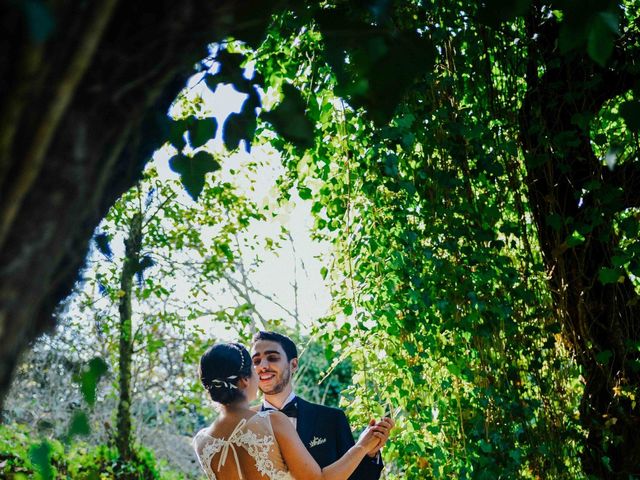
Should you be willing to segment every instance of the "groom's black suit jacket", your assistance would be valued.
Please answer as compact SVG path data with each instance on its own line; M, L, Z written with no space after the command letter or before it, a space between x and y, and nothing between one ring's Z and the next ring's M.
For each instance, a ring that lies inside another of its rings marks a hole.
M336 408L328 407L306 401L297 396L297 431L303 443L321 468L326 467L341 457L355 442L347 419L343 411ZM356 470L348 479L353 480L378 480L383 466L382 462L378 463L375 459L366 455Z

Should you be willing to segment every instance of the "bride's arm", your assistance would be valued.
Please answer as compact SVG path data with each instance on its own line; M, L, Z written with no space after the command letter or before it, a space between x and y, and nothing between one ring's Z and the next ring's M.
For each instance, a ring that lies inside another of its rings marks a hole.
M295 479L316 480L345 480L352 474L366 454L377 446L383 435L373 427L359 439L357 443L346 452L340 459L328 466L321 469L301 441L297 432L287 417L283 413L275 412L270 416L274 433L284 460L290 472Z

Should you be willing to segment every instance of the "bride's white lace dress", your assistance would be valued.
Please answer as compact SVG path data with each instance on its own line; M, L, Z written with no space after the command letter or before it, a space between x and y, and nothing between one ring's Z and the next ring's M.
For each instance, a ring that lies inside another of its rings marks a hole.
M194 438L193 445L201 465L209 480L222 480L264 478L271 480L294 480L287 468L274 435L270 419L270 412L257 412L252 418L241 420L227 438L219 438L208 435L204 429L198 432ZM232 464L226 464L230 459ZM221 476L216 478L216 473ZM229 456L233 457L232 461Z

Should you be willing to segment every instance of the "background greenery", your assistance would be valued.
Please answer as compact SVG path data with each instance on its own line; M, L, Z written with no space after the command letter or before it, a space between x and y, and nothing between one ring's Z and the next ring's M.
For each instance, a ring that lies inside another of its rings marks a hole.
M635 478L640 475L639 411L640 341L637 288L638 260L638 127L638 5L634 2L493 2L301 2L267 17L260 40L229 37L212 48L210 57L199 64L202 80L212 90L226 83L247 96L240 111L220 120L195 102L179 97L180 113L162 126L180 184L158 182L153 169L118 201L94 235L94 248L73 301L86 318L67 319L59 336L39 343L24 363L10 397L1 437L23 446L20 452L2 451L0 465L6 475L39 470L41 477L76 475L93 455L128 479L171 474L164 466L156 468L144 429L190 436L208 417L191 369L208 340L192 322L206 314L230 324L245 341L257 326L287 327L283 321L266 322L249 302L231 311L203 312L197 304L205 285L226 281L237 267L240 246L232 240L252 221L262 221L266 216L230 184L219 184L216 174L225 160L206 147L208 139L221 136L228 151L266 144L280 152L285 173L278 181L281 206L297 197L310 203L315 223L314 234L334 247L321 273L332 290L332 310L306 333L292 326L292 335L309 346L299 388L308 398L344 406L356 425L391 411L399 425L384 453L388 478ZM170 279L184 279L190 286L184 305L175 302ZM53 401L47 415L29 419L30 404ZM117 253L109 245L118 238L133 247ZM90 447L80 447L77 437L91 433ZM183 189L195 202L176 201ZM35 431L51 441L44 443L27 433ZM58 397L69 401L62 414ZM54 386L65 393L43 393Z

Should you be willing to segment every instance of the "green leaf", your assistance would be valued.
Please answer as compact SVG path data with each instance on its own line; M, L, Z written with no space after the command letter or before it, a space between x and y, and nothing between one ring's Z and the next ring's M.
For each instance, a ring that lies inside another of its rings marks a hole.
M344 5L337 8L323 10L316 18L323 36L325 61L331 66L337 80L336 95L346 97L354 107L364 107L367 115L379 125L387 123L407 90L416 80L422 78L432 69L437 52L428 35L421 36L414 28L403 31L387 30L380 25L373 25L360 19L354 19L349 8Z
M100 233L94 236L94 240L99 252L101 253L106 257L110 259L112 258L112 251L109 243L110 239L107 233Z
M567 238L566 243L568 247L574 247L581 244L585 242L585 237L577 231L573 231L571 235Z
M70 422L67 435L69 439L81 435L88 435L91 431L87 414L84 411L80 410L75 412Z
M217 131L218 125L216 118L210 117L211 118L199 119L194 118L189 121L189 142L192 148L197 148L203 145L215 137Z
M147 350L149 353L153 353L157 351L165 346L165 342L163 339L159 339L149 338L147 342Z
M618 15L614 12L610 11L602 11L597 14L597 19L604 25L605 25L610 32L615 35L620 35L619 24L619 19Z
M180 180L187 191L194 201L198 201L197 200L204 187L206 174L218 170L220 165L209 152L199 151L192 158L181 154L176 155L169 160L169 165L172 170L180 175Z
M265 112L261 115L264 120L272 124L278 134L288 141L302 148L311 148L314 143L314 128L312 123L305 114L305 103L299 91L293 86L286 83L283 87L283 92L284 98L277 107L268 112Z
M615 38L609 24L609 20L606 20L606 17L603 18L602 14L597 14L594 20L588 35L587 44L587 52L592 59L601 66L605 66L613 51Z
M604 365L608 364L613 354L610 350L603 350L597 354L595 358L597 363Z
M183 149L186 144L185 140L184 135L187 129L187 122L184 120L178 120L176 121L171 121L169 126L168 139L171 144L179 151Z
M599 272L599 279L602 284L610 284L614 283L619 282L622 277L620 270L613 268L601 268Z
M629 262L630 257L626 255L616 255L612 257L611 258L611 262L614 267L620 268L622 267Z
M101 357L96 357L89 361L87 369L80 375L80 386L81 392L86 402L91 406L95 404L96 396L96 389L99 382L103 375L108 371L108 367L105 361Z
M480 447L481 450L485 453L491 453L493 449L491 443L488 442L483 439L481 439L479 443Z
M385 55L372 65L366 75L368 86L365 95L355 97L356 104L362 104L366 109L367 113L379 126L388 122L394 113L397 106L411 85L430 71L433 67L436 56L436 51L430 39L418 35L415 31L405 31L388 39L388 49Z
M311 189L310 189L306 187L300 187L298 191L300 198L304 200L308 200L312 198L312 194Z
M563 223L562 218L561 216L555 213L552 213L546 217L546 222L553 230L558 231L562 228Z
M630 100L622 103L619 109L620 116L623 118L628 129L636 134L640 129L640 101L636 100Z
M30 460L34 466L36 471L40 476L42 480L49 480L54 478L54 473L51 464L51 459L52 449L51 444L45 440L41 442L33 445L29 448L29 456Z
M243 108L240 113L231 113L227 118L223 126L223 138L226 149L232 151L238 148L241 140L245 140L246 144L246 150L250 152L250 147L256 128L256 116L255 111L249 108Z
M450 374L457 377L461 377L462 373L460 368L457 364L450 363L446 367Z

